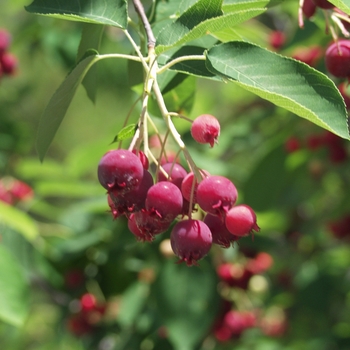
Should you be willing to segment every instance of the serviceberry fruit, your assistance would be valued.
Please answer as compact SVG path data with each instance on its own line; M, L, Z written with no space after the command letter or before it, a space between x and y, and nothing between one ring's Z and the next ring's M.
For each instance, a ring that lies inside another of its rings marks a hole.
M350 77L350 40L343 39L333 43L330 45L328 47L325 54L325 64L327 69L330 73L336 77L344 78L346 77Z
M169 181L175 184L180 190L181 188L181 184L184 178L187 174L187 172L180 164L176 163L166 163L162 165L163 170L167 173L169 177L168 178L162 173L164 172L159 171L158 176L158 181Z
M303 14L304 14L306 18L310 18L314 15L316 11L316 7L317 7L314 1L312 0L304 0L303 3L302 8Z
M0 54L4 53L8 48L10 44L11 40L11 36L8 31L4 29L0 29Z
M180 262L184 261L189 266L196 265L198 261L208 254L212 244L212 235L210 230L204 222L199 220L189 219L178 222L173 228L170 236L171 242L171 246L176 256L179 256Z
M242 204L233 207L228 211L226 215L225 222L227 228L232 234L240 237L248 235L254 231L259 231L260 229L257 223L256 215L252 208L247 205Z
M217 141L217 139L220 134L220 125L218 120L213 116L208 114L204 114L197 117L193 122L191 128L191 134L195 141L199 143L204 144L209 143L212 148Z
M0 57L0 64L2 69L2 73L4 74L11 75L15 73L17 66L18 61L17 60L16 56L11 53L4 52Z
M317 7L324 9L330 9L334 8L334 5L327 0L312 0Z
M106 153L99 162L98 169L98 178L102 186L109 191L117 191L120 195L136 188L139 184L143 176L144 170L143 166L139 158L134 154L131 151L119 149L120 150L112 150Z
M153 216L162 221L171 222L182 212L183 200L182 194L179 188L174 184L168 181L162 181L155 184L149 189L147 194L145 206L148 213Z
M197 201L200 207L205 211L211 214L222 216L226 214L229 209L234 205L237 199L237 190L233 183L225 177L221 176L209 176L201 181L197 189Z

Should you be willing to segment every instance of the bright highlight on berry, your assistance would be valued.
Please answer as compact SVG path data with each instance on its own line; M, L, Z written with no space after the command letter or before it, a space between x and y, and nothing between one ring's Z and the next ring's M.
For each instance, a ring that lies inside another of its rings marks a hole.
M209 143L212 148L217 141L220 134L220 125L218 120L213 116L208 114L204 114L197 117L193 122L191 128L191 134L195 141L199 143L204 144Z

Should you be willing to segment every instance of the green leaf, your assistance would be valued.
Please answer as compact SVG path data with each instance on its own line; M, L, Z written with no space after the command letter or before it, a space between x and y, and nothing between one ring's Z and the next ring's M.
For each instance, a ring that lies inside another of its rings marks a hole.
M239 10L223 14L222 9L221 11L222 0L200 0L186 11L175 21L166 25L156 33L157 41L156 52L159 54L175 46L179 46L183 44L204 36L216 31L239 24L262 13L266 10L264 8L248 10Z
M347 14L350 15L350 0L328 0L333 4L334 4L337 8L341 10Z
M101 39L104 27L105 26L87 23L84 23L82 32L81 39L78 50L77 59L77 63L82 59L87 51L93 49L99 51ZM85 89L90 100L95 103L96 99L97 83L97 66L93 65L89 70L83 80L82 83Z
M40 160L43 161L45 155L62 121L74 96L77 89L89 68L98 60L97 55L94 54L85 58L81 61L77 65L66 78L51 98L40 120L39 125L36 145Z
M257 8L269 7L277 5L283 2L285 0L224 0L224 2L222 8L224 12L229 12L239 10L241 10Z
M133 137L137 129L137 125L133 123L126 126L121 130L119 132L114 138L112 142L110 143L113 143L131 138L132 137Z
M125 29L127 26L127 20L128 16L127 9L127 0L46 0L34 0L30 5L25 7L28 12L62 19L114 26Z
M219 305L216 289L217 282L215 272L208 261L202 260L199 267L191 267L181 264L176 264L172 261L169 261L164 265L154 286L154 297L158 307L162 323L166 326L170 340L176 349L186 350L196 348L195 346L207 333L218 311Z
M276 54L253 44L238 41L221 44L210 49L207 54L207 66L210 71L236 83L247 90L316 124L348 140L349 134L347 123L347 114L343 98L333 82L324 74L299 61Z
M29 289L23 272L17 260L4 245L0 245L0 318L4 321L14 326L18 327L22 326L28 314L29 308Z
M21 234L29 241L33 242L39 235L38 228L35 222L29 215L13 206L4 203L0 201L0 228L3 224L6 227L8 227Z

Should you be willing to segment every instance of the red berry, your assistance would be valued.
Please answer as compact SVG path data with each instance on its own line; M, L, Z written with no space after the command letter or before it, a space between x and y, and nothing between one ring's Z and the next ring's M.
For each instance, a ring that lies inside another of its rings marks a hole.
M144 152L143 152L140 150L134 150L131 152L138 156L145 170L148 170L149 166L149 161L147 157Z
M159 171L158 176L158 181L169 181L173 183L178 187L181 189L181 184L184 178L187 174L187 172L180 164L176 163L166 163L162 165L163 170L169 175L169 178L165 178L167 177L162 173L164 172Z
M212 235L210 230L206 224L199 220L188 219L178 222L173 228L171 234L171 246L175 254L176 255L189 266L194 265L201 259L208 254L212 244Z
M228 210L233 206L237 199L237 189L231 181L225 177L221 176L210 176L201 181L198 186L197 193L197 201L200 207L205 211L212 214L221 216L225 215Z
M294 137L290 137L286 142L285 144L285 148L288 153L292 153L300 149L300 143L298 138Z
M237 236L246 236L255 231L259 231L260 229L257 224L256 215L250 206L246 205L242 204L243 205L238 205L233 207L228 211L226 215L225 222L227 229L233 234Z
M97 302L96 298L93 294L87 293L80 297L80 302L82 310L83 311L85 312L93 310L97 304Z
M328 46L325 55L325 64L327 69L330 73L336 77L342 77L340 78L350 77L350 40L339 40Z
M320 59L323 55L323 50L321 47L317 46L312 46L310 47L301 47L296 49L292 57L298 60L307 64L312 67L315 67Z
M246 290L248 286L249 281L253 274L250 270L239 264L225 263L219 265L217 269L217 273L219 277L223 282L232 287L237 287Z
M334 8L334 5L328 1L326 0L312 0L317 7L324 9L330 9Z
M178 187L172 183L167 181L162 181L153 185L148 191L145 205L146 209L150 215L155 217L160 220L170 222L174 220L176 216L180 215L182 211L183 201L182 193Z
M270 46L274 48L275 49L280 49L284 44L286 39L285 34L281 31L274 31L270 34L269 39Z
M123 194L137 187L143 176L144 169L140 160L136 155L129 151L120 149L121 150L112 150L106 153L99 162L98 169L98 179L103 187L110 191L116 191L120 194Z
M316 5L314 1L312 0L304 0L303 3L302 10L305 17L310 18L315 14L316 10Z
M220 125L218 120L213 116L208 114L204 114L197 117L193 122L191 128L191 134L195 141L199 143L204 144L209 143L212 148L217 141L217 139L220 134Z
M2 69L3 74L11 75L14 74L17 67L18 62L16 56L10 53L6 53L5 51L0 57L0 62Z
M5 29L0 29L0 54L1 54L7 50L10 44L11 40L11 36L7 30Z
M232 235L227 229L224 222L217 216L211 214L207 214L204 219L204 223L208 226L212 234L212 242L224 248L228 248L229 247L236 241L240 238L240 237Z

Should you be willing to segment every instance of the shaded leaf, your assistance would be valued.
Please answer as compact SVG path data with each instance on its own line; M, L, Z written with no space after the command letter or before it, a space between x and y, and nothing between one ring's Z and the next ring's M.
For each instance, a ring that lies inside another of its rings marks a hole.
M115 136L112 142L113 143L131 138L132 137L133 137L137 129L137 125L133 123L126 126Z
M322 73L299 61L276 54L260 47L249 43L237 41L222 44L211 48L207 54L207 66L210 71L236 83L247 90L316 124L344 138L349 139L349 133L347 123L347 114L344 102L339 91L328 77Z
M22 326L28 314L29 308L29 289L22 269L15 257L4 245L0 245L0 319L14 326L18 327Z
M34 0L30 5L25 7L28 12L62 19L92 23L108 25L114 26L122 28L126 28L128 15L127 10L127 4L126 0L46 0Z
M0 227L3 225L10 228L15 231L21 234L29 241L34 241L39 235L38 228L35 222L29 215L22 211L12 206L0 201Z
M222 8L224 12L229 12L237 10L241 10L257 8L269 7L277 5L283 2L285 0L224 0Z
M87 51L93 49L99 51L100 44L104 26L100 25L92 24L88 23L84 23L80 42L77 55L77 62L79 62ZM95 103L96 99L97 83L97 65L93 65L89 70L81 83L84 87L90 100Z
M64 117L74 96L77 89L89 68L97 61L97 55L93 54L85 58L73 69L51 98L42 116L39 123L36 145L40 160L42 161Z

